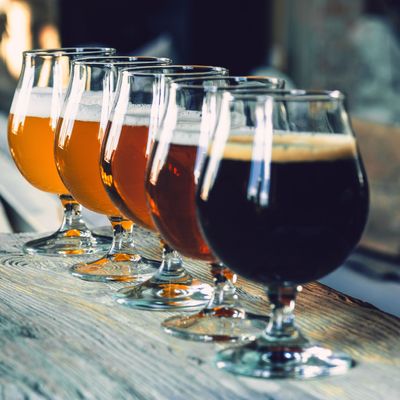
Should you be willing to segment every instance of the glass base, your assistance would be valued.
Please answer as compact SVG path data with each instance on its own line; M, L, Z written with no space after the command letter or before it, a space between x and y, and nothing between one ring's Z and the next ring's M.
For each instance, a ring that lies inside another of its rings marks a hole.
M283 345L282 342L278 345L261 339L241 347L229 348L221 351L217 353L215 360L217 367L234 374L262 378L293 378L304 379L322 376L339 375L347 372L355 364L351 357L342 353L334 353L330 350L316 345Z
M101 235L95 235L88 231L73 230L62 231L58 231L49 236L29 241L23 245L23 252L32 255L59 256L77 256L95 254L99 254L107 252L110 248L112 240L110 237Z
M205 309L193 315L185 316L174 316L165 320L161 325L167 333L182 339L205 342L222 341L249 341L254 340L266 329L266 321L249 318L243 310L231 307L217 307L210 309Z
M136 282L139 283L151 278L157 271L161 264L159 261L147 259L137 254L116 253L118 254L109 254L93 262L76 264L69 269L72 275L81 279L89 281L105 282L114 281Z
M115 299L118 303L132 308L150 310L190 310L202 308L209 302L212 294L212 287L193 278L187 275L185 279L180 279L168 281L158 279L154 277L136 286L131 286L120 289L115 295Z

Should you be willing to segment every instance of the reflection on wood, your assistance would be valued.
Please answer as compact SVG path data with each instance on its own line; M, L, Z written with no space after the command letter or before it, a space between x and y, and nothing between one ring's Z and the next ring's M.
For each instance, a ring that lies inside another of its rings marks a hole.
M217 370L212 364L213 354L223 346L182 341L164 334L160 328L160 322L173 313L135 311L116 305L111 299L111 294L124 285L84 282L69 276L68 267L75 261L59 258L44 258L20 255L21 244L32 235L4 235L0 236L0 326L1 334L0 371L1 399L204 399L308 399L396 399L400 389L400 343L399 339L400 321L368 305L316 283L306 285L298 300L297 314L299 326L313 339L349 353L358 361L358 365L347 375L308 381L273 381L239 378ZM252 312L267 313L268 307L261 286L239 279L240 294L246 305ZM138 241L147 256L155 257L159 254L158 241L150 234L138 229L140 237ZM195 276L210 282L210 272L203 263L185 260L188 268Z

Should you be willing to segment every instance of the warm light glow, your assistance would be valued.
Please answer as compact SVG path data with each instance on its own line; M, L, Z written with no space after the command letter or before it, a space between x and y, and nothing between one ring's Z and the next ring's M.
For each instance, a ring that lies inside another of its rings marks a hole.
M61 47L61 44L58 30L57 29L54 25L48 24L42 27L39 33L39 37L38 39L39 43L39 47L45 49L53 48L57 48Z
M31 11L29 5L22 1L4 0L0 2L0 11L5 13L7 16L7 32L3 37L1 44L1 54L10 72L15 78L19 77L22 64L22 51L32 48L32 35L30 30L31 26Z

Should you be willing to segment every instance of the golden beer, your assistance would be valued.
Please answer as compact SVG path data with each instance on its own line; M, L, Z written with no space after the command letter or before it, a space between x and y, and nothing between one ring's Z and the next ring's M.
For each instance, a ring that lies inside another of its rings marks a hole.
M23 65L17 87L13 99L8 122L8 139L10 151L17 167L25 178L35 187L46 192L57 194L61 201L63 208L63 219L60 228L54 233L48 236L30 241L24 245L23 251L29 254L56 255L73 255L94 254L98 252L103 252L110 244L109 238L92 235L91 231L87 228L81 214L81 207L72 197L59 176L54 155L54 142L57 125L70 77L71 67L71 61L79 57L91 55L105 55L115 53L115 49L96 47L76 48L40 49L23 52Z
M110 216L118 216L122 214L113 204L104 188L101 178L100 171L100 155L104 132L100 127L100 123L96 121L84 120L75 120L71 132L69 132L68 137L61 141L56 137L55 156L60 175L73 196L79 203L91 210L100 213ZM64 122L60 118L60 126Z
M16 164L21 173L32 185L41 190L57 194L68 194L68 191L59 177L55 163L54 154L54 131L49 117L27 116L17 123L15 115L10 113L8 124L8 140L11 153Z
M58 194L68 194L68 191L62 182L57 171L54 155L54 135L56 124L56 119L51 116L57 114L57 109L53 106L56 102L51 89L35 87L29 93L25 94L17 90L11 109L8 122L8 139L10 151L15 162L22 175L34 186L42 191Z

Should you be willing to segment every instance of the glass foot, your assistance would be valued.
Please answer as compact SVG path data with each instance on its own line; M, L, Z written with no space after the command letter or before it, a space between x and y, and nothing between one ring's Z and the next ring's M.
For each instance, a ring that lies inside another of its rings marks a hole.
M304 379L322 376L339 375L347 372L355 364L351 357L342 353L334 353L330 350L316 345L287 345L269 343L261 339L241 347L229 348L218 352L215 359L217 367L234 374L262 378L293 378Z
M151 278L156 272L160 266L162 262L148 259L136 254L116 253L118 254L109 254L95 261L87 263L78 263L71 267L70 272L74 276L84 280L101 282L116 281L136 282L139 283Z
M89 231L83 231L75 229L64 231L58 231L49 236L29 241L23 245L23 252L32 255L59 256L74 256L95 254L99 254L107 252L111 245L111 238L106 236L98 235L94 235Z
M135 286L126 287L119 290L115 295L115 300L120 304L134 308L150 310L188 310L202 308L209 302L212 292L211 286L191 277L184 279L180 279L168 281L158 279L157 277L153 277L145 282Z
M221 341L249 341L254 340L266 329L266 321L251 318L241 309L230 307L216 307L211 309L205 309L193 315L185 316L174 316L165 320L162 324L165 331L174 336L184 339L204 342Z

